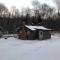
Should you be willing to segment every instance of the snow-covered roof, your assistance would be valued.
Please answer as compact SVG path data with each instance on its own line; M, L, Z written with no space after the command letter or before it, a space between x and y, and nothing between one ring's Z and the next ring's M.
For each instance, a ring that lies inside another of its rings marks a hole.
M43 26L32 26L24 25L31 30L38 30L36 29L43 30L52 30L47 28L46 28Z

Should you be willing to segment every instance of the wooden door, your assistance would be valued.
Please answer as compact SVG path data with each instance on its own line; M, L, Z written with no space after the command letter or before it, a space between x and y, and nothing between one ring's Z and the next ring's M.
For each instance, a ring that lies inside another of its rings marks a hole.
M39 31L39 39L42 40L43 38L43 31Z

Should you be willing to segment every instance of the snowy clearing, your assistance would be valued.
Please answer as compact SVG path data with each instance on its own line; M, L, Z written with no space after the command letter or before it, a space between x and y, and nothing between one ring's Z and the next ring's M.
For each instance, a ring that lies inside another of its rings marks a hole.
M40 40L20 40L16 38L12 37L11 37L7 39L1 38L0 41L0 60L60 60L60 34L55 34L57 35L52 36L52 38L48 40L38 41Z

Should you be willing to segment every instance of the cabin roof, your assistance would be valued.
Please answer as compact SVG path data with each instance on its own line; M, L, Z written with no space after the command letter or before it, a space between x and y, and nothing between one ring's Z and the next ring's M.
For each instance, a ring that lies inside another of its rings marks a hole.
M46 28L43 26L36 26L24 25L31 30L38 30L36 29L41 30L52 30L47 28Z

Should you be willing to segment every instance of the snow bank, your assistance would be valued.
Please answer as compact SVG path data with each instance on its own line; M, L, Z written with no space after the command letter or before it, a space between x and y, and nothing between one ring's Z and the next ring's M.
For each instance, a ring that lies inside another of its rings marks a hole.
M52 38L48 40L41 41L37 40L32 40L34 41L30 40L20 40L13 37L7 38L9 39L3 39L5 38L0 39L0 60L60 60L60 37L56 36L52 36Z

